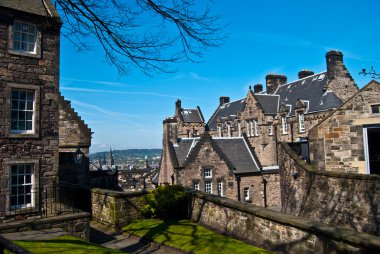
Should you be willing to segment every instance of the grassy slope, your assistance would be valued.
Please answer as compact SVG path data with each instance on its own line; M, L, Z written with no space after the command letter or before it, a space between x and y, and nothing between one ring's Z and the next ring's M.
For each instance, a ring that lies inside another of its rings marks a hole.
M34 241L13 241L18 245L23 247L33 253L42 254L60 253L75 254L118 254L123 252L105 248L72 236L65 235L54 239Z
M209 254L236 253L258 253L262 254L271 253L271 252L252 246L227 236L217 234L195 223L185 220L172 221L150 220L142 220L123 227L123 230L151 240L182 249L183 250L194 253Z

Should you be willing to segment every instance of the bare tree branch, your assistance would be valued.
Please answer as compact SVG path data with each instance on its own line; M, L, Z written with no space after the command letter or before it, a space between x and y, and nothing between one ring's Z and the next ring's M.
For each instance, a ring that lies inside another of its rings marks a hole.
M117 68L120 74L126 74L132 67L136 67L146 74L150 75L154 72L172 72L171 63L178 63L186 61L196 62L202 57L205 50L219 46L223 40L222 27L219 23L220 17L211 14L210 9L206 6L200 11L201 6L206 4L200 0L197 5L194 0L60 0L55 0L64 23L62 31L65 37L69 39L78 51L91 49L94 43L100 45L104 51L106 59Z
M367 69L362 69L362 71L358 73L360 74L358 75L362 75L364 76L369 75L372 77L370 78L376 79L380 79L380 73L376 73L376 72L373 67L372 65L369 71L365 70Z

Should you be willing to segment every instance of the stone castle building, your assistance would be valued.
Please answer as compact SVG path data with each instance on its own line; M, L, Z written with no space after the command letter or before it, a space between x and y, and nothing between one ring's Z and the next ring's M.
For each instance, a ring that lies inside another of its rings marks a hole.
M163 152L158 183L178 183L186 186L235 199L247 201L264 206L280 206L280 191L278 151L278 142L283 141L291 143L298 147L300 156L305 160L309 160L308 144L309 130L359 91L357 86L343 63L343 54L338 51L331 51L326 54L326 70L317 74L309 70L301 70L298 74L298 79L292 82L287 82L287 76L276 74L267 74L266 79L266 92L261 84L255 85L253 91L250 87L246 97L231 102L228 96L220 97L219 104L207 124L200 118L190 120L181 117L186 110L181 108L180 100L176 102L175 116L165 119L163 123ZM244 164L245 171L239 170L239 163ZM206 180L210 175L211 171L212 181ZM190 132L197 126L196 132Z
M74 164L75 154L80 157L88 155L88 149L91 144L91 131L71 107L69 102L62 97L59 92L60 30L62 23L60 17L50 1L22 0L5 0L0 2L0 173L1 177L0 186L0 214L1 220L14 212L20 215L36 212L42 205L49 189L62 178L74 172L77 178L68 177L64 180L71 180L75 182L86 182L86 166L82 164L80 169ZM79 150L80 154L75 153Z

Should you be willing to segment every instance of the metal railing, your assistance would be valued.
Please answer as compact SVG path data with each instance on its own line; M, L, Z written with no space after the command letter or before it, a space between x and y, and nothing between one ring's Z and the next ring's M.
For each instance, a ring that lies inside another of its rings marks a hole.
M81 212L81 211L76 205L78 201L75 194L75 189L70 187L69 185L59 184L55 184L51 187L34 189L30 191L25 191L22 186L20 186L17 194L17 190L4 192L4 191L0 193L0 221L4 222L32 218L41 218L55 216L63 214Z

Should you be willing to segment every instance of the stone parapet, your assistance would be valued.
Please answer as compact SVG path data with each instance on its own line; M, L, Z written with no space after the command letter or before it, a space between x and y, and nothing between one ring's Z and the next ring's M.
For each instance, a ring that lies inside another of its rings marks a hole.
M135 220L142 218L141 210L142 204L140 200L141 196L146 194L146 191L132 191L122 192L96 188L91 190L92 206L92 219L100 223L106 224L106 225L116 229L120 229L121 227L130 223Z
M65 231L74 236L78 237L82 239L89 240L90 234L90 213L80 212L82 213L77 213L57 216L35 220L30 221L26 220L15 222L5 223L0 225L0 234L7 233L26 231L35 230L57 228L61 228Z
M192 202L189 210L191 218L195 221L219 232L233 236L253 244L278 253L365 253L373 251L380 248L380 237L358 232L348 229L335 227L303 218L235 201L199 192L192 192Z

